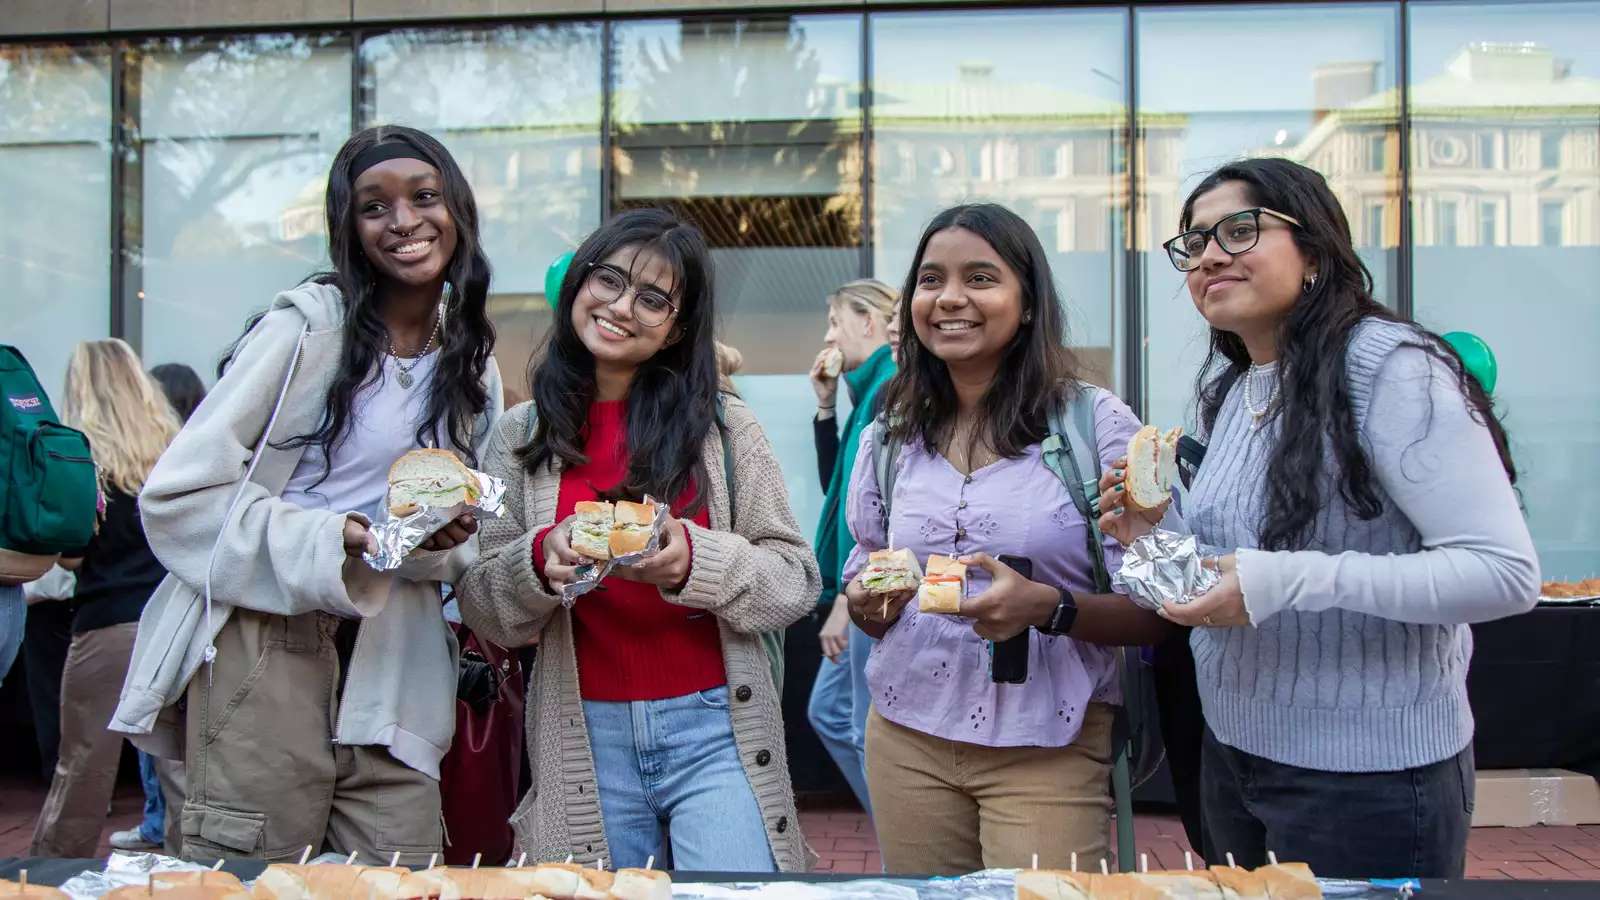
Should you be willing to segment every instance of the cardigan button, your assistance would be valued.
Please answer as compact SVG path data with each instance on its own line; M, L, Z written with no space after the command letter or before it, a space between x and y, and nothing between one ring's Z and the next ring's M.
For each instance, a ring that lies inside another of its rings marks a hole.
M736 699L741 702L748 702L751 698L753 694L751 688L747 685L741 685L736 689L735 694Z
M767 766L771 760L771 753L767 750L763 749L756 754L755 760L758 766Z
M779 834L786 832L788 823L787 817L785 816L779 819L776 825L776 830Z

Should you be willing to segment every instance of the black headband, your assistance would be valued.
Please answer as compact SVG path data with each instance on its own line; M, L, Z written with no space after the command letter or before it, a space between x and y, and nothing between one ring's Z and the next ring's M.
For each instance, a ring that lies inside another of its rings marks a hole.
M352 183L358 179L365 171L383 162L395 159L414 159L432 165L434 164L418 150L405 141L390 141L372 146L358 154L350 164L349 176Z

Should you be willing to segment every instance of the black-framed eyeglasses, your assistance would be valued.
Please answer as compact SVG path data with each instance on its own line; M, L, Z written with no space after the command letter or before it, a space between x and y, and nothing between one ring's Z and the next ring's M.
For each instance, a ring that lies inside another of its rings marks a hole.
M1259 207L1237 212L1223 218L1208 229L1196 229L1183 232L1163 244L1173 265L1181 272L1188 272L1198 268L1208 242L1214 238L1222 250L1232 256L1240 255L1254 248L1259 240L1261 229L1260 217L1264 214L1277 218L1296 227L1303 227L1297 219L1269 208Z
M609 306L631 292L633 296L633 318L646 327L656 327L662 325L678 311L678 307L664 294L652 288L637 288L631 284L626 273L615 267L604 263L591 263L586 282L587 289L597 299Z

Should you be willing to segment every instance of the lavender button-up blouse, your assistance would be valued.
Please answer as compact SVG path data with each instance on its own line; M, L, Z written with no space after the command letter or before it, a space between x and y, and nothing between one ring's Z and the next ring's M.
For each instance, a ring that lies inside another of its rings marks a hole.
M879 714L894 723L945 739L989 746L1067 747L1078 736L1086 703L1122 701L1112 650L1030 630L1029 679L1023 684L995 684L990 677L988 643L974 634L970 618L918 612L914 599L871 652L866 671L872 701ZM1084 523L1064 485L1043 463L1040 445L1032 445L1021 458L1000 460L965 477L941 456L910 442L899 457L889 528L898 547L908 547L924 563L930 554L962 555L978 551L1031 558L1034 580L1076 592L1093 592ZM880 516L880 493L874 466L873 428L864 433L848 491L847 522L857 544L842 572L847 581L864 567L868 552L888 546ZM1122 455L1140 423L1129 408L1111 393L1096 389L1094 398L1099 467L1089 480ZM1108 567L1114 572L1123 556L1119 543L1106 536L1104 543ZM969 597L987 588L990 578L982 569L970 568Z

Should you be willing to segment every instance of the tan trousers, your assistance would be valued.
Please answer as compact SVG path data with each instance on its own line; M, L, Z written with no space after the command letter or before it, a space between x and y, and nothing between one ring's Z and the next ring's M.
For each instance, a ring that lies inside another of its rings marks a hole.
M873 817L886 870L890 873L956 875L988 868L1029 867L1036 852L1040 867L1067 868L1071 853L1078 852L1080 866L1092 867L1109 854L1112 707L1090 703L1079 739L1065 748L995 748L947 740L891 723L873 709L868 716L866 735L867 778L873 805Z
M95 857L112 795L124 736L108 730L128 668L138 624L129 622L73 635L63 673L60 703L60 750L52 784L35 827L30 854L34 856L77 858Z
M308 845L313 852L359 853L358 861L386 864L398 851L401 864L424 865L441 850L443 831L438 781L395 760L384 747L334 745L339 667L334 640L337 618L319 613L285 617L236 609L215 640L217 655L209 673L203 666L189 686L186 745L187 796L182 808L182 854L194 860L245 857L275 860L298 858Z

